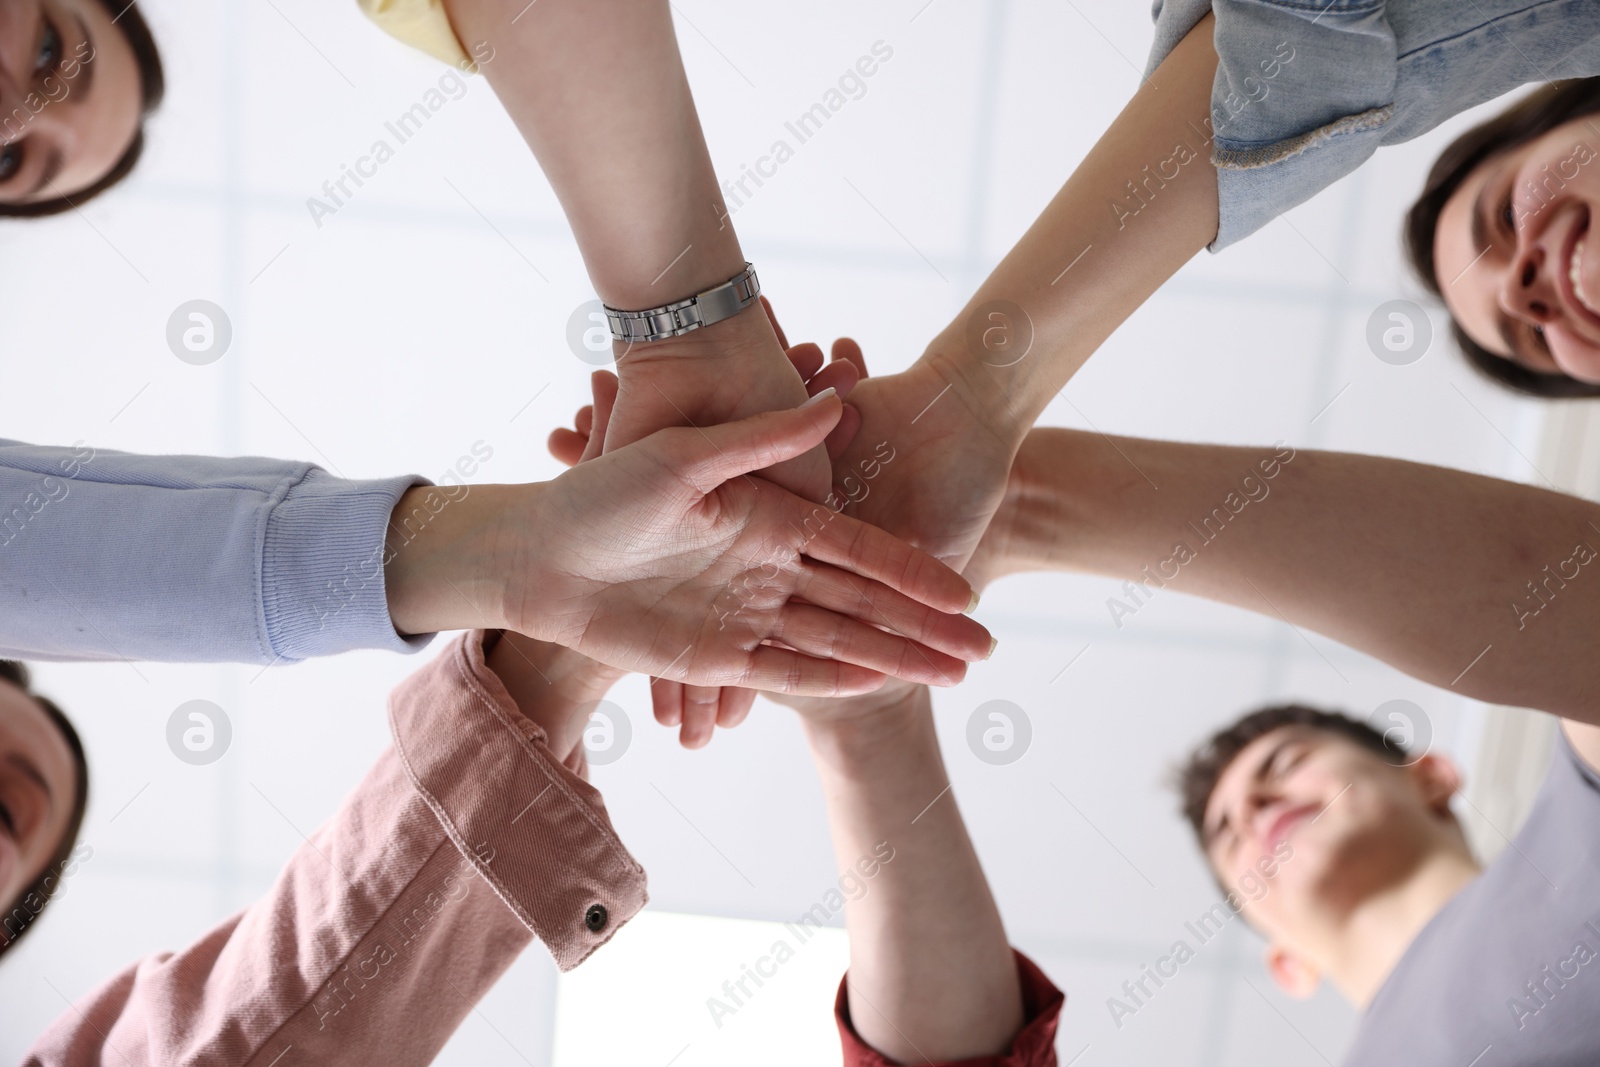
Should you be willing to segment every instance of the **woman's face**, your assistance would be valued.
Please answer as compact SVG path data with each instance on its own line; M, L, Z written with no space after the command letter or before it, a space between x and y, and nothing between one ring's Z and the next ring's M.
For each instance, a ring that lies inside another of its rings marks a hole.
M0 904L9 912L21 893L39 877L59 846L73 816L77 774L76 761L60 730L33 698L9 682L0 681Z
M105 7L96 0L0 0L0 203L24 203L68 197L98 181L122 157L139 128L142 109L142 87L133 51Z
M1571 120L1534 141L1490 157L1471 172L1441 211L1435 241L1436 274L1447 306L1466 334L1488 351L1540 373L1562 373L1586 383L1600 383L1600 230L1590 239L1591 223L1600 212L1600 114Z

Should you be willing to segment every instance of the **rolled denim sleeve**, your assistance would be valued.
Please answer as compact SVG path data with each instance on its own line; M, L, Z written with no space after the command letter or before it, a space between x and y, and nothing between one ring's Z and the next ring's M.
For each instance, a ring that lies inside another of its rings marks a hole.
M1218 172L1219 230L1210 250L1217 251L1243 238L1363 164L1381 144L1395 112L1397 42L1387 20L1384 0L1158 0L1156 41L1147 70L1148 76L1209 10L1215 13L1214 43L1219 61L1212 92L1210 157Z
M1600 74L1600 5L1591 0L1233 0L1155 0L1156 34L1146 74L1147 78L1210 10L1215 14L1213 38L1218 60L1206 140L1218 180L1219 230L1210 248L1214 252L1241 239L1360 167L1380 147L1415 139L1454 115L1527 84Z
M401 636L390 622L383 578L384 537L391 513L404 490L427 481L411 476L365 481L338 479L312 464L251 457L147 456L101 450L82 444L57 448L0 439L0 656L53 660L136 660L264 663L289 662L361 648L414 652L432 635Z

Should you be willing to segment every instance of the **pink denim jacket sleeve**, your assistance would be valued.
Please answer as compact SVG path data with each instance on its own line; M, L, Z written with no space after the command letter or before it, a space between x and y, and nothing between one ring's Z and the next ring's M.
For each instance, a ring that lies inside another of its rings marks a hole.
M264 1067L317 1063L427 1064L474 1005L536 936L565 971L576 966L638 912L647 900L644 872L615 836L599 793L584 780L581 753L567 766L550 754L542 730L522 714L484 660L482 632L465 635L396 689L389 700L393 743L332 818L294 854L268 895L177 953L161 953L139 961L76 1003L50 1026L25 1059L27 1065L216 1065Z

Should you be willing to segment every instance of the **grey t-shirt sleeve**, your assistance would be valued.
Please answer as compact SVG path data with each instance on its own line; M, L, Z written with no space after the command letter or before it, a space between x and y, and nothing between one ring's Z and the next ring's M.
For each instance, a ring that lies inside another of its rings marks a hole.
M411 476L365 481L338 479L312 464L250 457L150 456L99 450L87 445L41 446L0 439L0 654L12 658L270 663L294 661L366 647L416 652L432 635L401 636L389 620L383 576L384 537L391 513L404 490L427 480Z

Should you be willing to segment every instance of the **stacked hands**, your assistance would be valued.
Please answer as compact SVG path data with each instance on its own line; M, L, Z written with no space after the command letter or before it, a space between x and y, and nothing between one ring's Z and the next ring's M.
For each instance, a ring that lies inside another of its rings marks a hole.
M509 574L537 576L493 591L506 634L491 653L496 671L539 672L564 692L552 706L578 709L597 700L624 672L649 671L655 717L692 749L708 743L716 726L733 727L746 718L758 689L778 695L813 719L903 704L914 684L951 686L964 679L967 663L988 658L996 644L987 629L965 615L978 601L971 585L951 568L967 565L1005 494L1013 449L984 458L970 446L971 415L927 367L869 381L861 347L847 338L835 342L830 363L816 344L789 345L764 298L765 318L752 310L733 319L749 333L765 333L784 361L776 380L809 396L786 408L715 425L710 420L743 416L759 397L793 399L787 392L750 384L763 354L747 350L718 351L710 413L687 397L697 377L672 354L637 348L618 361L622 377L601 370L592 376L593 402L549 438L550 452L573 470L545 486L537 539L504 535L504 544L539 544L539 559L498 557ZM576 751L583 723L541 722L561 758ZM692 409L700 428L672 427L641 437L642 409L681 424ZM962 492L936 497L929 489L955 484ZM841 703L830 698L870 694L873 699ZM566 646L566 652L533 647L540 641Z

